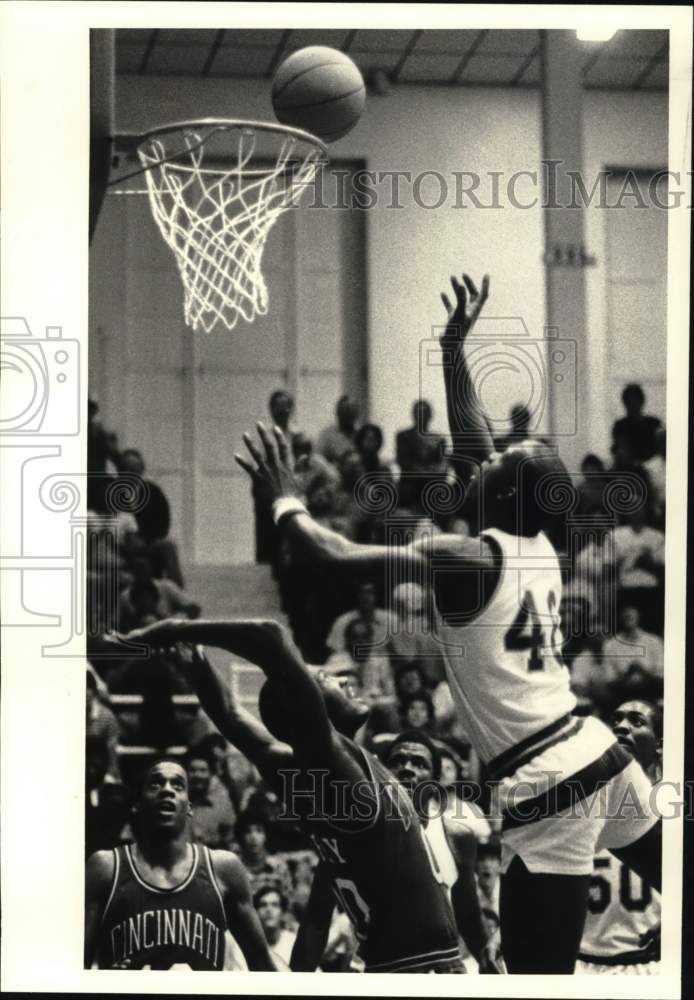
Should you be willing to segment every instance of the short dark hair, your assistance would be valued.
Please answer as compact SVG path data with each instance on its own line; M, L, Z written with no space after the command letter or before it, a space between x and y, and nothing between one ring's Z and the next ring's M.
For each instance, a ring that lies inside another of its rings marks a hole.
M186 767L183 758L170 754L163 754L157 756L144 765L137 777L135 784L135 795L138 800L143 793L148 777L154 768L163 763L168 762L176 764L186 773Z
M409 729L400 733L390 745L386 755L386 762L389 760L396 747L404 743L417 743L426 747L432 756L433 780L438 781L441 775L441 754L435 742L425 733L420 730L414 729Z
M236 821L234 830L237 841L241 841L251 826L261 826L267 835L269 826L268 819L260 810L254 810L246 809L240 813Z
M288 910L289 902L285 894L274 880L268 880L259 885L255 890L252 896L254 908L257 909L263 897L270 893L274 893L278 895L282 911L285 912Z
M375 435L378 441L378 449L382 448L384 439L381 427L372 423L366 423L360 427L355 436L355 442L357 449L362 450L364 439L367 434L371 433Z
M433 701L429 692L425 689L408 695L403 699L401 711L404 718L413 702L421 701L426 705L428 710L430 721L433 721L435 715Z
M641 402L645 402L645 394L641 385L637 383L630 383L624 386L622 394L622 401L625 402L628 397L636 398L640 398Z
M278 389L273 391L269 399L269 406L272 406L275 401L280 398L284 396L288 398L293 402L293 397L291 393L286 389Z

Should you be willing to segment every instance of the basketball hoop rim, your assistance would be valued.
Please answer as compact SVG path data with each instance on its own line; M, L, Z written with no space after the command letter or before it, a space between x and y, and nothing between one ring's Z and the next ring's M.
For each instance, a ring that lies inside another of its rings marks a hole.
M307 131L277 123L245 119L203 118L182 120L153 128L141 133L116 133L112 138L113 146L129 152L139 152L144 143L155 138L188 129L204 128L213 130L199 143L202 147L213 132L248 129L272 133L285 138L293 138L312 146L320 155L320 161L326 163L330 161L326 145L317 137ZM106 186L111 187L127 179L179 158L179 154L161 160L161 164L153 163L123 177L115 178ZM244 172L248 176L262 175L265 171L246 168ZM180 153L181 157L190 154L190 148ZM207 172L212 174L218 172L212 168Z

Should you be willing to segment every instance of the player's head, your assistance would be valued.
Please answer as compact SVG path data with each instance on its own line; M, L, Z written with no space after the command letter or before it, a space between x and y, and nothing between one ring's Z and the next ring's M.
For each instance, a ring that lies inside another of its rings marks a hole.
M441 773L441 758L439 750L433 741L425 734L417 730L404 730L391 744L386 757L386 764L400 782L411 792L422 782L438 781Z
M284 916L288 908L287 900L280 890L272 885L266 885L261 887L253 894L253 904L265 933L278 931L282 928Z
M633 700L622 703L612 714L612 728L620 744L628 749L646 771L659 761L662 751L662 712L656 704L642 700Z
M134 808L140 830L166 835L178 834L185 828L187 819L192 812L189 796L188 777L183 761L173 757L159 757L146 768L141 778L138 797Z
M349 675L343 677L330 675L322 670L317 673L317 680L322 692L327 712L331 722L340 733L352 738L366 721L370 710L368 705L360 695L353 681ZM269 682L265 682L259 694L259 712L264 725L276 738L291 745L293 741L292 727L288 712L281 695Z
M569 500L575 492L565 465L554 450L542 441L526 440L511 445L502 452L494 452L471 477L465 500L465 512L471 523L478 529L495 527L511 534L533 537L541 531L550 531L565 515Z

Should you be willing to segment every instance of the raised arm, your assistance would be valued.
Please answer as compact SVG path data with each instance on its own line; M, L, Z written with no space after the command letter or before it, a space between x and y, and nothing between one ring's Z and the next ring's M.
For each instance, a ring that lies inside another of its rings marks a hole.
M331 880L327 867L321 863L316 870L305 912L300 925L292 951L290 965L291 971L314 972L318 967L327 947L331 922L335 906L335 899L331 886Z
M440 341L442 353L442 361L449 427L453 446L451 461L462 484L465 488L475 467L480 464L492 454L494 446L489 424L482 408L477 389L471 377L464 349L465 342L481 311L488 296L489 278L485 274L480 293L468 274L463 274L463 285L454 275L451 280L456 302L453 306L444 292L441 297L448 314L448 322Z
M263 445L264 455L247 433L243 437L253 462L235 455L237 462L248 474L256 486L263 489L273 502L273 514L280 530L288 539L294 551L312 563L336 567L344 573L373 575L384 572L387 565L396 567L400 579L409 577L419 580L426 569L426 560L417 546L381 546L357 544L314 521L300 500L300 491L292 470L287 442L281 430L275 427L271 435L261 422L256 425Z
M249 879L240 860L230 852L216 850L210 852L215 875L220 885L228 927L240 947L250 971L278 971L269 952L266 939L252 901Z

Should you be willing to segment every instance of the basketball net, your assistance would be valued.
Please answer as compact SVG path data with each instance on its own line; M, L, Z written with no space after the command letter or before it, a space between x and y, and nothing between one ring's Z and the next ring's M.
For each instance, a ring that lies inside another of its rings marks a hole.
M305 187L312 182L320 164L328 159L324 145L310 134L282 126L251 122L206 120L170 126L146 136L138 145L138 155L146 177L151 211L163 237L175 255L184 288L184 315L187 326L209 332L220 322L231 331L241 317L251 324L257 315L267 314L269 297L261 269L262 254L269 231L281 214L297 204ZM261 139L270 139L271 154Z

